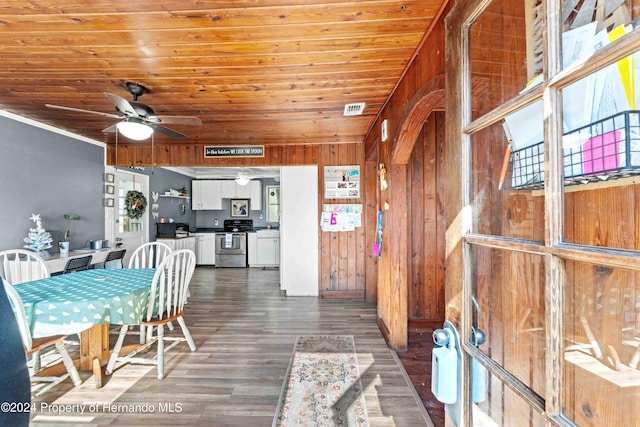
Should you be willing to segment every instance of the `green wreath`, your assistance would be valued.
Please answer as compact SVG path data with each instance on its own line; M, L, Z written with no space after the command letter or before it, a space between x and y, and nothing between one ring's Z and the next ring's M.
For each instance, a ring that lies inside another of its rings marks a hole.
M147 205L147 201L144 195L138 191L132 190L128 191L125 199L125 205L128 217L133 219L137 219L141 217L145 211Z

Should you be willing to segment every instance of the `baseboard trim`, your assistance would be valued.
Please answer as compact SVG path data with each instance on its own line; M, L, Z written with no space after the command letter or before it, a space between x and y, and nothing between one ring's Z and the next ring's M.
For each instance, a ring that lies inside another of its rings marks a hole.
M365 299L365 290L347 291L324 291L320 291L319 294L320 298L329 299Z

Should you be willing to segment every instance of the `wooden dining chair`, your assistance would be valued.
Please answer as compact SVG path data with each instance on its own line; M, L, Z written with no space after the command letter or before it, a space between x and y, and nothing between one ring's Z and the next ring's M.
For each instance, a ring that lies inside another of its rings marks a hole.
M13 285L49 277L51 277L45 263L36 253L30 251L19 249L0 251L0 276Z
M154 242L149 242L142 245L135 250L129 260L128 268L155 268L172 252L172 248L168 244L156 241Z
M147 336L146 343L140 346L125 356L120 356L121 349L128 330L128 325L123 325L105 371L108 376L112 374L117 362L130 363L155 364L157 368L157 379L164 379L164 353L183 341L187 342L191 351L196 351L196 346L184 320L185 306L187 301L188 287L195 269L195 253L188 249L181 249L171 253L157 268L153 278L145 317L141 323L147 330ZM164 335L164 326L173 321L177 321L181 328L184 337L170 337ZM157 342L157 354L152 358L136 357L138 353L147 349ZM171 341L170 345L165 348L165 341ZM154 339L153 329L157 331Z
M41 366L33 366L30 374L32 383L43 382L50 383L38 390L36 396L44 393L70 376L75 387L79 386L81 382L78 372L67 350L63 340L66 338L66 335L59 335L36 338L32 338L23 303L20 296L13 286L4 280L0 280L6 292L16 318L27 357L35 353L39 352L49 347L54 346L59 354L68 373L60 376L37 376Z
M108 253L103 264L103 268L107 269L112 268L124 268L124 257L127 249L118 250L112 251ZM117 263L114 261L120 261Z
M68 260L63 270L62 274L66 274L89 269L92 259L92 255L82 256L83 257L72 258Z

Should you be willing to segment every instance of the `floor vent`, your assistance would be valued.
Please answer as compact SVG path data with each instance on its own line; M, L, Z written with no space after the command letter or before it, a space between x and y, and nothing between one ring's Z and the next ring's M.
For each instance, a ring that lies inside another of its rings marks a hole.
M365 103L355 103L353 104L346 104L344 108L344 116L353 116L362 115L363 111L365 107Z

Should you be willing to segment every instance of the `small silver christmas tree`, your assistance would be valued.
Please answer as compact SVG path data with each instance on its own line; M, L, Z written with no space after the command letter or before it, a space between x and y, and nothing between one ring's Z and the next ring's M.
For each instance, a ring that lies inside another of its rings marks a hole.
M33 220L36 226L35 228L30 228L28 236L24 238L24 242L27 243L24 247L42 254L45 254L46 250L52 247L52 239L51 234L42 227L42 222L39 214L33 214L29 219Z

